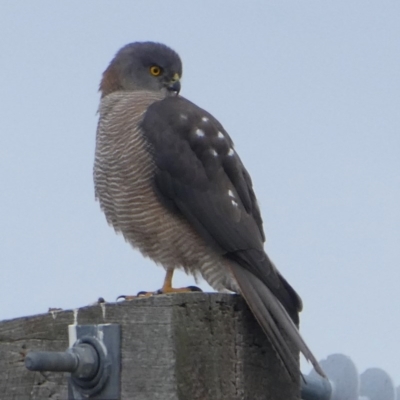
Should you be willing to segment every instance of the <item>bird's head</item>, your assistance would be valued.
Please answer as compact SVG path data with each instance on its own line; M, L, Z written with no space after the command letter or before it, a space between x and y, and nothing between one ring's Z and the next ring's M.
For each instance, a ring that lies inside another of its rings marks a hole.
M166 95L179 93L180 89L180 78L182 74L182 64L180 58L176 52L163 44L151 42L137 42L126 45L119 50L104 73L100 85L100 90L103 97L110 93L121 90L132 91L139 90L158 91L164 91Z

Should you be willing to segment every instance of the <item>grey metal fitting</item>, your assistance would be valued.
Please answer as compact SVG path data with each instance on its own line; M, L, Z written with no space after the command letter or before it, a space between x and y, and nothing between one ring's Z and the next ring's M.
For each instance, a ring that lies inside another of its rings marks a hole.
M115 324L104 324L100 325L69 325L69 331L71 347L64 352L49 352L45 351L28 353L25 358L25 367L32 371L70 372L69 385L69 399L80 400L89 398L96 399L119 399L120 391L119 383L120 379L120 326Z
M325 379L319 376L317 377L312 376L304 377L304 381L302 381L302 385L301 390L302 399L307 400L330 400L332 395L332 386L328 379Z

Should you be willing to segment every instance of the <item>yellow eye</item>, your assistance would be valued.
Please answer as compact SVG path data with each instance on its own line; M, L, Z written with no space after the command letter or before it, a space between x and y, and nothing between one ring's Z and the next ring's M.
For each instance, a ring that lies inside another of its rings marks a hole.
M158 76L160 75L162 71L160 67L155 65L150 67L150 73L154 76Z

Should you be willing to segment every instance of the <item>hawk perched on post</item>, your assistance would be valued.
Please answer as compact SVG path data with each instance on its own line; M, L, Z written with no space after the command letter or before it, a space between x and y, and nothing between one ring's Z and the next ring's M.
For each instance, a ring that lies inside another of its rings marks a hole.
M227 289L242 295L268 337L291 377L296 380L300 374L298 364L281 332L285 332L298 349L312 362L317 371L323 374L315 358L302 339L297 329L299 312L302 307L301 299L279 272L264 251L263 244L265 240L260 212L249 174L243 165L228 134L218 120L204 110L179 95L182 66L179 55L165 45L151 42L136 42L121 48L105 71L100 85L101 97L94 169L95 192L108 221L133 246L165 268L166 276L161 292L166 293L187 289L172 289L172 276L175 268L182 268L188 273L201 276L216 290Z

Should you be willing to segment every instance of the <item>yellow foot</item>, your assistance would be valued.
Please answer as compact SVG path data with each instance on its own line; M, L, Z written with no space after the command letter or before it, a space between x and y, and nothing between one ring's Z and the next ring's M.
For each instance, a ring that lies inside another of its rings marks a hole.
M142 297L149 297L154 295L163 294L177 293L188 292L202 292L202 290L195 286L191 286L184 288L172 288L172 280L174 269L166 270L166 276L164 280L163 287L155 292L147 292L143 291L139 292L136 296L126 296L122 295L117 298L117 302L120 299L128 300L133 300Z

